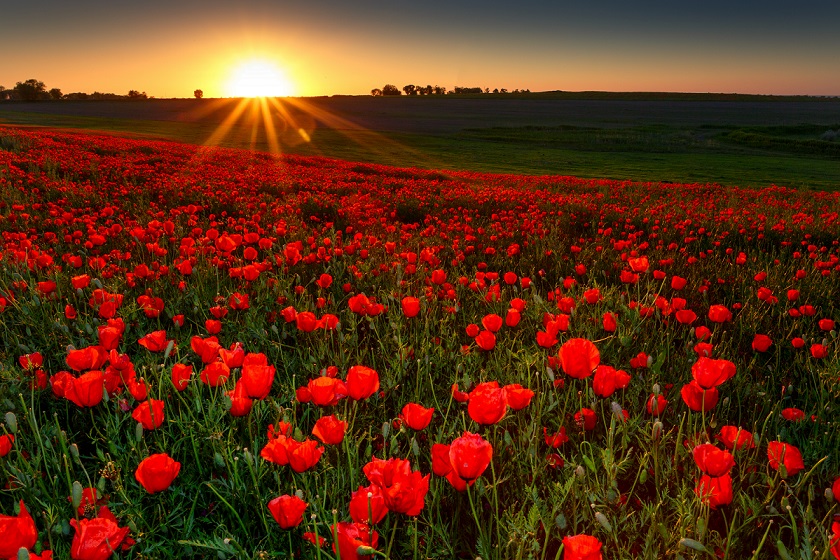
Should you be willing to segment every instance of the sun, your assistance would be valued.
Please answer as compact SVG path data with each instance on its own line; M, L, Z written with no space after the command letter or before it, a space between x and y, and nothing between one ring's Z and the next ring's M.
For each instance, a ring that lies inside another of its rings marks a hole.
M293 88L283 71L276 65L268 60L260 59L252 59L239 64L232 72L227 84L227 92L230 97L246 97L250 98L261 97L284 97L292 94Z

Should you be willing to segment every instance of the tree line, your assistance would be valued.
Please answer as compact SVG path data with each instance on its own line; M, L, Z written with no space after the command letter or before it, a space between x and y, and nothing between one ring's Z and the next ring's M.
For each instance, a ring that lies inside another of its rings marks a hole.
M149 99L147 93L136 90L131 90L125 95L110 93L95 92L91 93L77 92L65 94L58 88L47 89L45 82L35 79L29 79L22 82L17 82L13 88L7 89L0 84L0 100L38 101L43 100L110 100L129 99L134 100Z
M408 95L440 95L463 94L496 94L519 93L530 93L529 89L515 89L511 91L505 88L496 88L492 90L489 88L456 86L451 90L438 85L432 86L431 85L421 86L410 84L404 85L401 91L397 86L391 84L387 84L381 88L375 88L371 90L371 96L398 96L403 94Z

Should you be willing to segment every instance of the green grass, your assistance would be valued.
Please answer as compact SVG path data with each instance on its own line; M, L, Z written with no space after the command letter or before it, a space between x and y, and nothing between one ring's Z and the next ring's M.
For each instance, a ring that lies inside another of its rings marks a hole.
M662 182L703 183L760 187L774 185L820 190L837 190L840 186L840 142L820 140L820 135L828 129L840 129L840 125L800 125L757 127L738 127L722 125L652 125L639 122L638 126L617 128L606 125L581 127L576 126L475 128L453 133L406 133L318 128L311 133L311 141L306 142L294 131L282 131L277 135L281 152L302 155L320 155L347 160L399 166L537 175L569 175L590 178ZM216 123L161 121L3 112L0 118L5 123L103 131L205 145L217 129ZM270 151L271 145L262 129L253 134L252 126L236 125L216 143L222 146Z

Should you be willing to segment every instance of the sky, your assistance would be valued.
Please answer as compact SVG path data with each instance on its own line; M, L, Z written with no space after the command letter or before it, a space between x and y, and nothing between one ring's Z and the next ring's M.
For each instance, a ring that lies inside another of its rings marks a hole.
M194 89L202 89L206 98L234 96L242 66L260 59L283 84L283 93L301 96L367 93L388 83L401 88L406 84L566 91L652 91L840 95L840 0L706 0L693 2L649 0L517 0L161 0L0 0L0 85L8 88L31 77L65 93L98 91L126 94L131 88L155 97L192 97Z

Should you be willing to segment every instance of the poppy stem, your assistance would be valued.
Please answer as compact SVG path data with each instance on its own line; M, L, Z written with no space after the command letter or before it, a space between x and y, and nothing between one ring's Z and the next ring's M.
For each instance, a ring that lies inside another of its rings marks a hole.
M385 554L387 558L391 558L391 553L395 538L397 526L398 526L398 519L394 515L393 522L388 547Z

